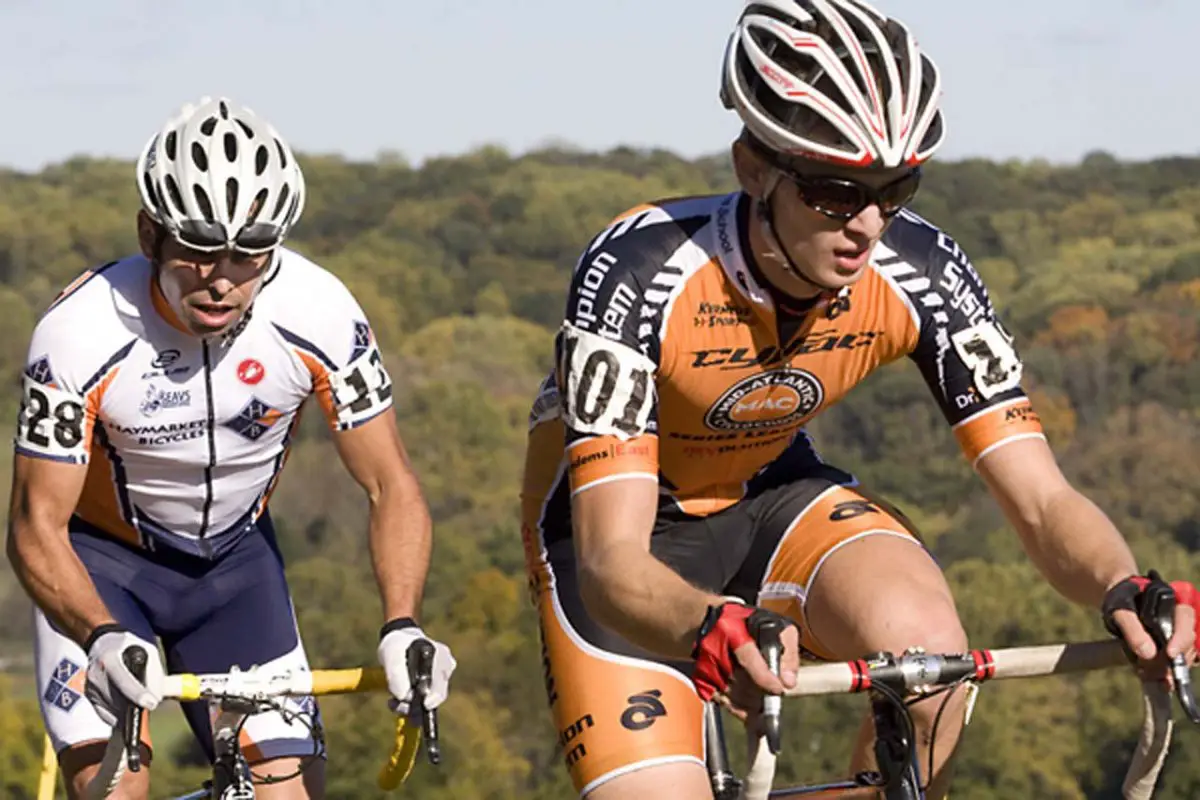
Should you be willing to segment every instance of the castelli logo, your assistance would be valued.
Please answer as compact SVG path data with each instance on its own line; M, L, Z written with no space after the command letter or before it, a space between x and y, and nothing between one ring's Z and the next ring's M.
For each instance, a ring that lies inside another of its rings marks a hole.
M265 368L259 361L252 359L245 359L239 365L237 371L237 375L240 381L249 385L254 385L260 382L265 375Z

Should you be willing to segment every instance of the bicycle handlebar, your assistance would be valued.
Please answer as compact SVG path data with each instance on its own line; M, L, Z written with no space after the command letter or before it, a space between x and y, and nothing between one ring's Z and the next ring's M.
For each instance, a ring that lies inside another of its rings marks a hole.
M785 694L790 697L866 692L875 683L885 683L915 694L964 680L973 682L1074 673L1125 666L1129 663L1121 642L1111 639L1093 642L974 651L964 654L910 653L895 659L865 660L801 667L795 686ZM1140 739L1123 786L1125 800L1149 800L1166 756L1173 728L1170 695L1163 683L1143 683L1143 723ZM741 800L767 800L771 795L776 757L764 736L748 730L752 763L743 785ZM1180 698L1186 709L1188 698Z
M320 696L387 691L386 673L380 666L312 671L289 669L273 673L255 669L244 671L234 669L227 673L201 674L181 673L164 675L162 699L184 701L242 700L254 705L261 705L278 698L296 696ZM409 669L414 688L413 708L421 710L422 724L415 726L410 716L397 716L393 747L377 778L380 789L391 790L400 785L411 773L419 744L424 740L429 761L436 765L440 760L436 709L424 709L424 693L428 688L432 665L432 645L427 658L418 647L424 640L419 640L410 647ZM89 783L84 795L91 800L103 800L115 789L126 769L137 771L137 746L141 714L130 711L121 725L115 726L96 776ZM130 728L134 715L138 721L137 727Z

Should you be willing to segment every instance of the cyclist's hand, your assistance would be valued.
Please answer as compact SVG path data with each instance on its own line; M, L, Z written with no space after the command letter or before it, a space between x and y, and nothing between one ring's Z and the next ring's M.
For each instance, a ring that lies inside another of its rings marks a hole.
M695 667L693 678L698 694L706 701L718 694L725 694L729 688L736 667L740 667L760 691L772 694L779 694L794 686L799 665L799 631L794 622L767 610L732 602L710 607L699 631L694 651ZM748 626L761 615L770 615L780 620L784 626L780 638L784 648L779 678L772 673L760 651Z
M377 654L386 674L389 692L396 702L396 712L406 716L409 712L413 697L413 690L407 663L407 650L414 641L424 639L434 645L434 654L431 685L425 699L425 707L430 710L439 706L448 696L450 678L457 664L448 646L429 638L413 620L403 619L390 622L384 626Z
M88 659L85 688L85 695L93 705L99 717L108 725L114 726L129 702L148 710L156 708L162 698L164 670L155 645L116 625L101 625L90 635L85 647ZM139 681L129 670L123 659L126 648L139 645L147 655L144 680Z
M1169 584L1175 593L1174 630L1166 648L1165 658L1138 617L1143 610L1146 589L1151 583L1151 577L1134 576L1126 579L1110 588L1105 597L1102 608L1105 625L1110 632L1124 640L1131 653L1137 657L1139 668L1150 678L1162 678L1165 674L1165 661L1183 653L1190 664L1197 661L1197 640L1200 636L1200 616L1198 609L1200 594L1190 582L1179 581Z

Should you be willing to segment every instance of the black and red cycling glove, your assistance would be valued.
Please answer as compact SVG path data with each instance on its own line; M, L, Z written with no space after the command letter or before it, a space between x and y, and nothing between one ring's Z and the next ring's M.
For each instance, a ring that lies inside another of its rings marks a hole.
M727 691L737 663L734 651L746 644L755 642L754 632L764 620L775 620L784 625L795 625L794 621L768 610L735 602L727 602L717 606L710 606L699 629L692 655L695 661L693 681L701 698L707 702L716 694Z
M1167 584L1155 570L1150 570L1147 576L1132 576L1111 587L1104 598L1102 606L1102 616L1106 629L1116 637L1123 639L1121 632L1113 620L1113 613L1121 609L1132 611L1145 625L1149 609L1146 607L1164 593L1173 589L1176 605L1190 605L1195 612L1196 626L1195 634L1196 640L1200 645L1200 593L1192 583L1184 581L1178 581Z

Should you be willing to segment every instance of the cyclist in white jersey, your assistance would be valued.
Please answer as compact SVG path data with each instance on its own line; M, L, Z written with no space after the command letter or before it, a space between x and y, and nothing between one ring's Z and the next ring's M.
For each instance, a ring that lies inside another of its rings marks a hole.
M136 165L143 208L136 218L141 253L86 272L62 292L37 324L30 346L16 437L8 548L16 573L36 605L35 650L42 713L71 797L93 776L112 725L128 702L152 711L160 700L164 666L157 654L160 639L171 671L213 672L265 664L307 666L267 508L304 405L314 395L343 463L369 497L369 544L385 614L378 652L400 711L412 700L404 654L412 640L426 637L416 621L431 550L430 517L391 414L392 384L366 316L345 286L329 272L281 245L303 209L305 190L302 172L287 144L264 119L224 98L183 106L149 142ZM257 775L290 775L314 746L307 724L274 712L250 718L242 742ZM266 798L309 798L323 795L323 762L296 779L261 787ZM427 704L443 702L455 664L447 646L435 642L434 684ZM126 646L141 643L151 655L146 677L138 681L120 660ZM211 757L208 711L196 703L186 710L194 732ZM148 770L125 775L122 796L148 797ZM307 698L294 706L316 715L315 703Z

